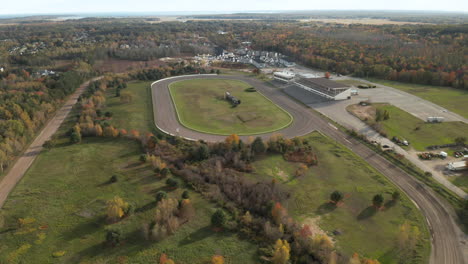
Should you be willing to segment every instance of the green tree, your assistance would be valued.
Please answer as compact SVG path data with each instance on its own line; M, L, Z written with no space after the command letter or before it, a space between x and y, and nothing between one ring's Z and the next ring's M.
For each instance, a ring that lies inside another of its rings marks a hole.
M336 204L343 200L343 198L344 198L342 193L338 191L335 191L331 193L330 197L331 201L332 201Z
M179 181L173 178L170 178L166 180L166 184L170 187L175 189L179 187Z
M119 245L121 240L121 234L120 230L116 229L108 229L106 233L106 242L108 245L115 246Z
M400 196L401 196L400 193L401 192L395 191L392 193L392 199L395 201L399 200Z
M189 193L186 189L182 194L182 199L189 199Z
M256 137L254 141L252 143L252 150L254 153L255 154L260 154L265 153L266 149L266 147L261 137Z
M376 206L374 207L378 208L382 207L384 201L384 197L380 194L378 194L374 196L372 200L373 206Z
M464 136L455 138L455 143L460 146L463 146L465 143L467 139L465 138L467 137L462 137Z
M73 131L70 136L70 142L76 144L76 143L80 143L81 141L81 133L77 132L78 131Z
M170 172L169 168L166 167L164 168L160 171L161 176L166 177L169 173Z
M198 147L197 151L197 155L196 156L199 161L208 159L210 154L210 152L208 146L204 144L202 144Z
M156 201L158 202L162 200L167 198L167 193L164 191L158 191L156 195Z
M211 218L211 222L213 226L220 227L224 226L224 225L227 221L227 217L224 211L220 209L217 209L214 214L213 214Z

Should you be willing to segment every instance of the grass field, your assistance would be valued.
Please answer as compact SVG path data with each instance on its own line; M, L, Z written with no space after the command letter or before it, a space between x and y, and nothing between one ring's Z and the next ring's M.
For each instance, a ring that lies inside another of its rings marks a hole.
M422 98L441 106L466 118L468 118L468 91L464 90L447 87L412 84L398 82L382 80L378 79L373 79L369 78L369 82L370 81L395 88L404 91Z
M466 192L468 192L468 172L464 171L459 173L461 174L460 175L455 177L450 177L449 180L454 184L459 187Z
M382 126L383 131L386 132L388 138L395 136L399 138L408 140L413 148L419 151L424 151L427 146L454 143L455 138L468 135L468 124L461 122L448 122L429 124L394 106L386 104L372 104L374 114L376 109L388 110L390 117L390 119L379 122ZM372 123L374 119L372 117L365 122Z
M117 263L117 258L127 259L129 263L153 263L161 252L165 252L178 263L205 263L213 254L221 254L227 257L227 263L255 263L256 246L238 238L235 234L228 232L213 232L210 227L210 216L215 209L213 205L202 199L197 193L190 191L190 197L196 209L196 217L190 222L184 225L173 235L160 242L147 242L141 236L139 230L143 222L148 222L154 212L154 194L165 185L163 180L158 180L148 165L138 162L140 150L136 142L125 140L116 140L90 139L80 144L58 147L41 154L7 201L2 212L6 221L0 228L0 263L73 263L102 260L100 263ZM114 248L102 247L105 236L105 201L116 195L135 205L136 210L135 214L111 226L121 228L125 238L123 245ZM36 221L16 230L18 218L28 218ZM170 197L179 198L183 190L179 189L169 192ZM118 175L118 182L113 184L106 183L112 175ZM65 251L65 255L58 259L51 255L58 251Z
M267 99L258 92L248 92L244 90L252 86L244 82L235 80L206 79L202 80L195 80L179 81L170 85L170 91L176 106L180 122L185 126L191 129L208 133L225 135L234 134L243 135L264 133L278 130L287 126L292 122L292 117L286 112ZM230 103L224 99L224 94L227 90L236 97L241 100L241 104L236 107L232 107Z
M151 97L149 93L149 89L151 82L132 82L128 83L128 87L122 90L122 92L128 92L134 97L131 103L124 103L120 102L120 97L115 97L115 89L109 89L106 96L106 111L112 112L113 116L110 122L114 127L121 128L128 130L133 129L143 132L152 132L155 128L152 113Z
M391 193L397 188L363 160L344 147L318 133L312 133L307 137L318 157L319 165L310 167L306 175L299 178L290 178L299 165L285 161L280 155L266 157L261 160L254 162L255 173L247 175L251 177L260 178L276 178L292 195L286 206L290 214L297 219L306 222L317 221L319 226L329 234L335 230L340 230L343 234L334 237L339 248L349 254L355 252L368 257L377 258L382 263L397 263L397 253L395 246L400 225L406 221L418 227L422 232L424 240L418 247L419 263L426 263L430 250L429 234L421 214L406 196L396 203L388 202L391 198ZM328 204L330 195L334 190L338 190L345 194L344 204L334 208ZM379 193L383 194L387 202L384 210L376 212L371 205L371 200L374 195Z

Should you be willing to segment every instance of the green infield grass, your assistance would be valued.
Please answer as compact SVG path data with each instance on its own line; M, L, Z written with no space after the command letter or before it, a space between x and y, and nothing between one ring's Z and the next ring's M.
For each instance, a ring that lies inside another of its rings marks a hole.
M176 108L179 120L181 124L188 128L205 133L225 135L235 134L242 135L248 135L272 132L286 127L290 125L292 121L291 115L276 105L257 91L249 91L250 85L244 82L236 80L216 79L196 79L190 80L178 81L170 85L169 89ZM233 107L224 97L225 92L229 92L241 101L240 105Z

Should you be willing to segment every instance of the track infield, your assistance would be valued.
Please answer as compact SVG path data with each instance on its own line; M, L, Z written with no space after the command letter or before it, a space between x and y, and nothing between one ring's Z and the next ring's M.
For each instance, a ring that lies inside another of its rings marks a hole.
M283 109L278 106L257 91L248 91L252 86L245 82L239 80L221 79L194 79L174 82L169 85L169 89L177 114L180 123L187 128L197 131L210 134L225 135L235 134L242 135L251 135L268 133L280 130L288 126L292 123L293 119L291 115ZM229 92L241 101L240 105L233 107L224 97L225 92Z

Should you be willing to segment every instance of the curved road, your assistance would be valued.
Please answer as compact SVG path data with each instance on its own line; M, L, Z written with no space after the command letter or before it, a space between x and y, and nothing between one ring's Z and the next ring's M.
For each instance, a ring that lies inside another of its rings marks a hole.
M316 130L344 145L364 159L402 189L415 203L426 218L432 235L432 249L430 259L430 264L463 264L468 253L467 240L466 236L455 223L455 214L450 205L435 194L432 190L361 143L333 126L319 115L303 105L284 95L280 89L272 87L259 80L241 76L194 75L163 79L152 84L152 95L154 116L157 127L168 134L177 135L194 140L203 140L212 142L224 140L226 136L211 135L194 131L181 126L177 119L176 113L168 89L168 85L177 80L200 78L216 78L241 80L250 84L278 105L290 113L294 118L293 123L288 127L277 132L289 138L304 135L312 131ZM267 139L272 133L259 135Z

